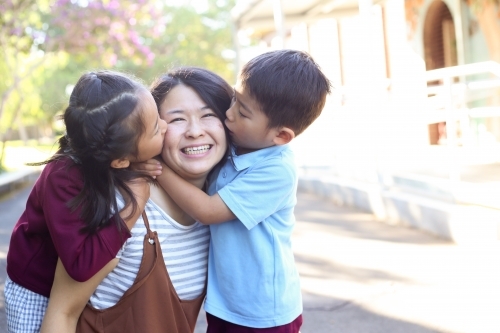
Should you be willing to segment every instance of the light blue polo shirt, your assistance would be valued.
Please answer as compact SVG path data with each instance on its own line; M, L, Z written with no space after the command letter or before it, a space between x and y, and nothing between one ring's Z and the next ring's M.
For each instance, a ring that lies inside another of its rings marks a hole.
M238 219L210 226L211 236L209 256L207 296L204 309L214 316L239 325L257 328L273 327L290 323L302 313L302 301L298 271L295 266L291 243L291 236L295 221L293 211L296 203L297 175L293 153L288 145L267 148L239 156L235 155L234 151L220 170L216 181L209 185L209 194L217 193Z

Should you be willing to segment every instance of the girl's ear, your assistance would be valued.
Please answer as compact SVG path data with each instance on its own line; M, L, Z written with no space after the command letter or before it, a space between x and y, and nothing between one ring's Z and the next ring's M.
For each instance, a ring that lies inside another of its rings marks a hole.
M130 164L130 160L126 158L122 158L120 159L116 159L111 162L111 167L119 169L122 168L127 168Z
M281 127L283 128L279 129L277 135L274 137L273 142L277 145L283 145L288 143L293 139L295 138L295 134L293 130L287 127Z

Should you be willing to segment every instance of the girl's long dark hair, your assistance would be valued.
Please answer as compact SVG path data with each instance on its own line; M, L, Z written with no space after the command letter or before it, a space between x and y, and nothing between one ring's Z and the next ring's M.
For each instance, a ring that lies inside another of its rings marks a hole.
M133 78L121 73L110 71L97 71L84 74L77 83L70 97L69 104L64 113L63 117L67 133L59 139L59 150L49 159L38 164L46 164L64 158L71 158L80 169L83 176L83 187L81 191L76 197L69 201L68 205L72 210L80 209L80 216L85 223L84 232L93 233L107 224L110 218L119 213L116 197L116 190L120 191L124 198L127 205L133 204L132 216L135 212L138 205L131 190L125 182L138 177L146 177L142 174L128 169L117 169L111 167L111 161L129 156L137 156L137 141L145 130L138 105L139 101L138 93L146 88ZM120 219L116 219L118 227L122 226Z
M197 67L181 67L170 71L160 76L154 81L150 87L151 92L156 103L158 110L168 94L175 86L183 84L193 89L214 113L216 114L223 124L226 118L226 112L230 106L233 93L232 87L220 76L208 70ZM230 139L227 128L224 126L226 137L228 144ZM218 164L224 163L225 159L224 157ZM226 156L229 153L227 149Z

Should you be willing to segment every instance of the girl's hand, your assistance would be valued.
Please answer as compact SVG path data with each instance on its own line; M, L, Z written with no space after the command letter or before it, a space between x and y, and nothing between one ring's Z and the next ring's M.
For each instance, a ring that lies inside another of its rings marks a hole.
M153 159L151 159L144 162L139 162L133 163L132 162L130 166L132 170L143 172L154 178L157 176L161 175L162 171L162 165L159 160Z

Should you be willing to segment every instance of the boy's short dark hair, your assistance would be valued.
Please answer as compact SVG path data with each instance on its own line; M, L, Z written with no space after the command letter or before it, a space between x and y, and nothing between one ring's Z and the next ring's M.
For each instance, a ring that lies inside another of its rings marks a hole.
M268 128L285 126L291 128L297 135L301 133L320 115L325 103L326 95L330 93L330 82L310 55L304 52L296 50L278 50L262 54L250 60L243 68L240 74L242 88L247 90L250 95L257 100L262 110L269 120Z

